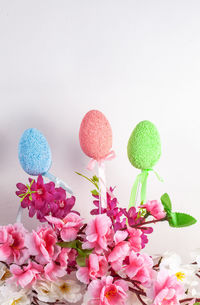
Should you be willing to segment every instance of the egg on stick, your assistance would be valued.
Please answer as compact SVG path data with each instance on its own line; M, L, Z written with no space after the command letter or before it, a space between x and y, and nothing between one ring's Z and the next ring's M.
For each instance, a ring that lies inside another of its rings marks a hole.
M141 169L141 174L138 175L132 189L131 194L130 203L130 207L136 204L138 192L141 184L141 204L146 200L146 192L147 180L149 172L153 170L154 165L157 163L160 158L161 154L161 145L160 136L158 131L156 127L151 121L146 120L140 122L134 129L129 139L127 147L127 152L130 163L136 168Z
M107 207L106 188L105 165L105 160L109 160L114 157L114 153L115 152L111 151L112 145L112 130L109 122L103 113L97 110L92 110L87 112L82 121L80 126L79 135L80 146L83 151L88 157L92 158L89 164L88 169L92 169L97 161L98 166L99 186L99 200L100 202L99 207L99 211L101 214L101 207Z
M52 159L51 150L49 145L46 139L42 133L38 129L34 128L30 128L25 130L20 139L18 149L18 157L21 165L23 169L26 173L30 175L35 176L41 175L46 177L64 189L70 194L73 194L71 188L64 182L49 172L52 163ZM21 220L21 208L18 212L17 221L20 222Z

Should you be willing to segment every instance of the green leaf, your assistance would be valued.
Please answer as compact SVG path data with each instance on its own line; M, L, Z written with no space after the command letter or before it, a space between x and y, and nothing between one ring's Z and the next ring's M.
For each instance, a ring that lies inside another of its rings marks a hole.
M74 172L77 174L82 177L86 179L90 182L98 189L99 189L98 182L97 184L98 180L97 181L98 177L97 176L93 176L93 178L89 178L82 174L78 172Z
M81 267L85 267L86 265L86 257L82 256L77 256L76 260L77 264Z
M179 228L189 226L194 224L198 221L195 218L189 215L184 213L172 212L168 215L168 221L170 226L173 227Z
M99 195L99 192L95 189L91 191L92 195L97 196Z
M82 244L80 240L73 240L75 241L67 242L59 242L56 244L63 248L72 248L77 250L78 254L78 256L84 257L88 257L93 251L93 249L82 249Z
M171 211L172 210L172 206L170 198L168 194L166 193L161 196L161 201L163 205L164 209L167 213Z
M82 244L80 240L76 240L76 242L77 248L83 249L82 248Z
M88 257L93 251L93 249L84 249L86 250L82 250L82 251L84 255L84 256Z
M86 250L81 249L77 249L79 256L86 257L88 257L93 251L93 249L84 249Z
M92 178L93 181L95 182L99 182L99 179L95 174Z
M92 180L84 175L78 172L75 172L75 173L84 178L91 182L92 182Z
M67 242L58 242L57 245L63 248L72 248L77 249L77 240L73 240L75 241Z
M85 257L84 251L78 248L77 249L79 256L84 257Z
M200 302L196 302L192 305L200 305Z

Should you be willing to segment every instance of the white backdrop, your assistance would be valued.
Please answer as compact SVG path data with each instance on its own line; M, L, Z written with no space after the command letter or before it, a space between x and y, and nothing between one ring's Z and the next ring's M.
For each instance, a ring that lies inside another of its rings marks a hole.
M18 141L25 128L34 127L40 129L47 138L52 150L53 160L52 171L71 185L77 197L76 208L88 219L92 203L89 191L92 187L73 172L78 171L88 174L85 168L89 160L79 148L78 133L81 119L89 109L100 109L110 121L113 131L113 147L117 155L115 160L107 163L107 177L110 185L117 185L117 194L122 206L128 206L131 188L138 171L129 164L126 152L127 141L132 130L139 121L147 119L155 123L160 132L163 152L156 169L164 179L164 183L160 183L152 174L149 180L148 199L158 199L165 191L170 194L175 210L188 212L200 218L200 166L199 162L200 154L200 28L200 0L170 0L166 1L156 0L120 0L81 0L77 1L59 0L0 0L0 171L1 207L0 224L14 223L19 201L15 194L15 184L20 181L27 182L27 176L20 167L17 154ZM156 253L167 250L176 250L186 258L188 251L200 246L199 223L190 228L178 229L169 229L166 223L156 227L147 251ZM25 214L23 219L27 227L31 228L36 222L30 221Z

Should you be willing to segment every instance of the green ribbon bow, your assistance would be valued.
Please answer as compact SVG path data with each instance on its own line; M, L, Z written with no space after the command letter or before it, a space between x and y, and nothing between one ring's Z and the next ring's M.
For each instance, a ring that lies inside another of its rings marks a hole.
M153 171L156 176L159 179L157 180L163 181L163 179L159 176L157 172L156 172L152 169L143 169L139 175L137 176L132 188L131 193L129 204L129 208L130 208L136 204L136 198L138 193L140 182L141 184L141 192L140 196L141 200L141 204L143 204L146 200L146 196L147 182L148 176L150 171Z

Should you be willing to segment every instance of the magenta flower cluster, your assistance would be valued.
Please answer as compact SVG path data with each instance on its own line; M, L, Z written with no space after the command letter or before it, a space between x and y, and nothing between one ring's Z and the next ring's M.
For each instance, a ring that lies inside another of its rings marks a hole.
M25 185L21 183L17 184L18 191L16 191L16 195L21 198L21 204L22 208L28 208L29 212L29 216L32 217L36 214L37 219L41 222L46 222L45 216L50 214L55 217L59 218L63 218L70 212L73 207L75 203L75 198L74 196L67 198L66 191L60 187L55 187L55 184L52 182L44 183L43 179L41 175L39 175L37 181L33 179L29 178L30 185Z

